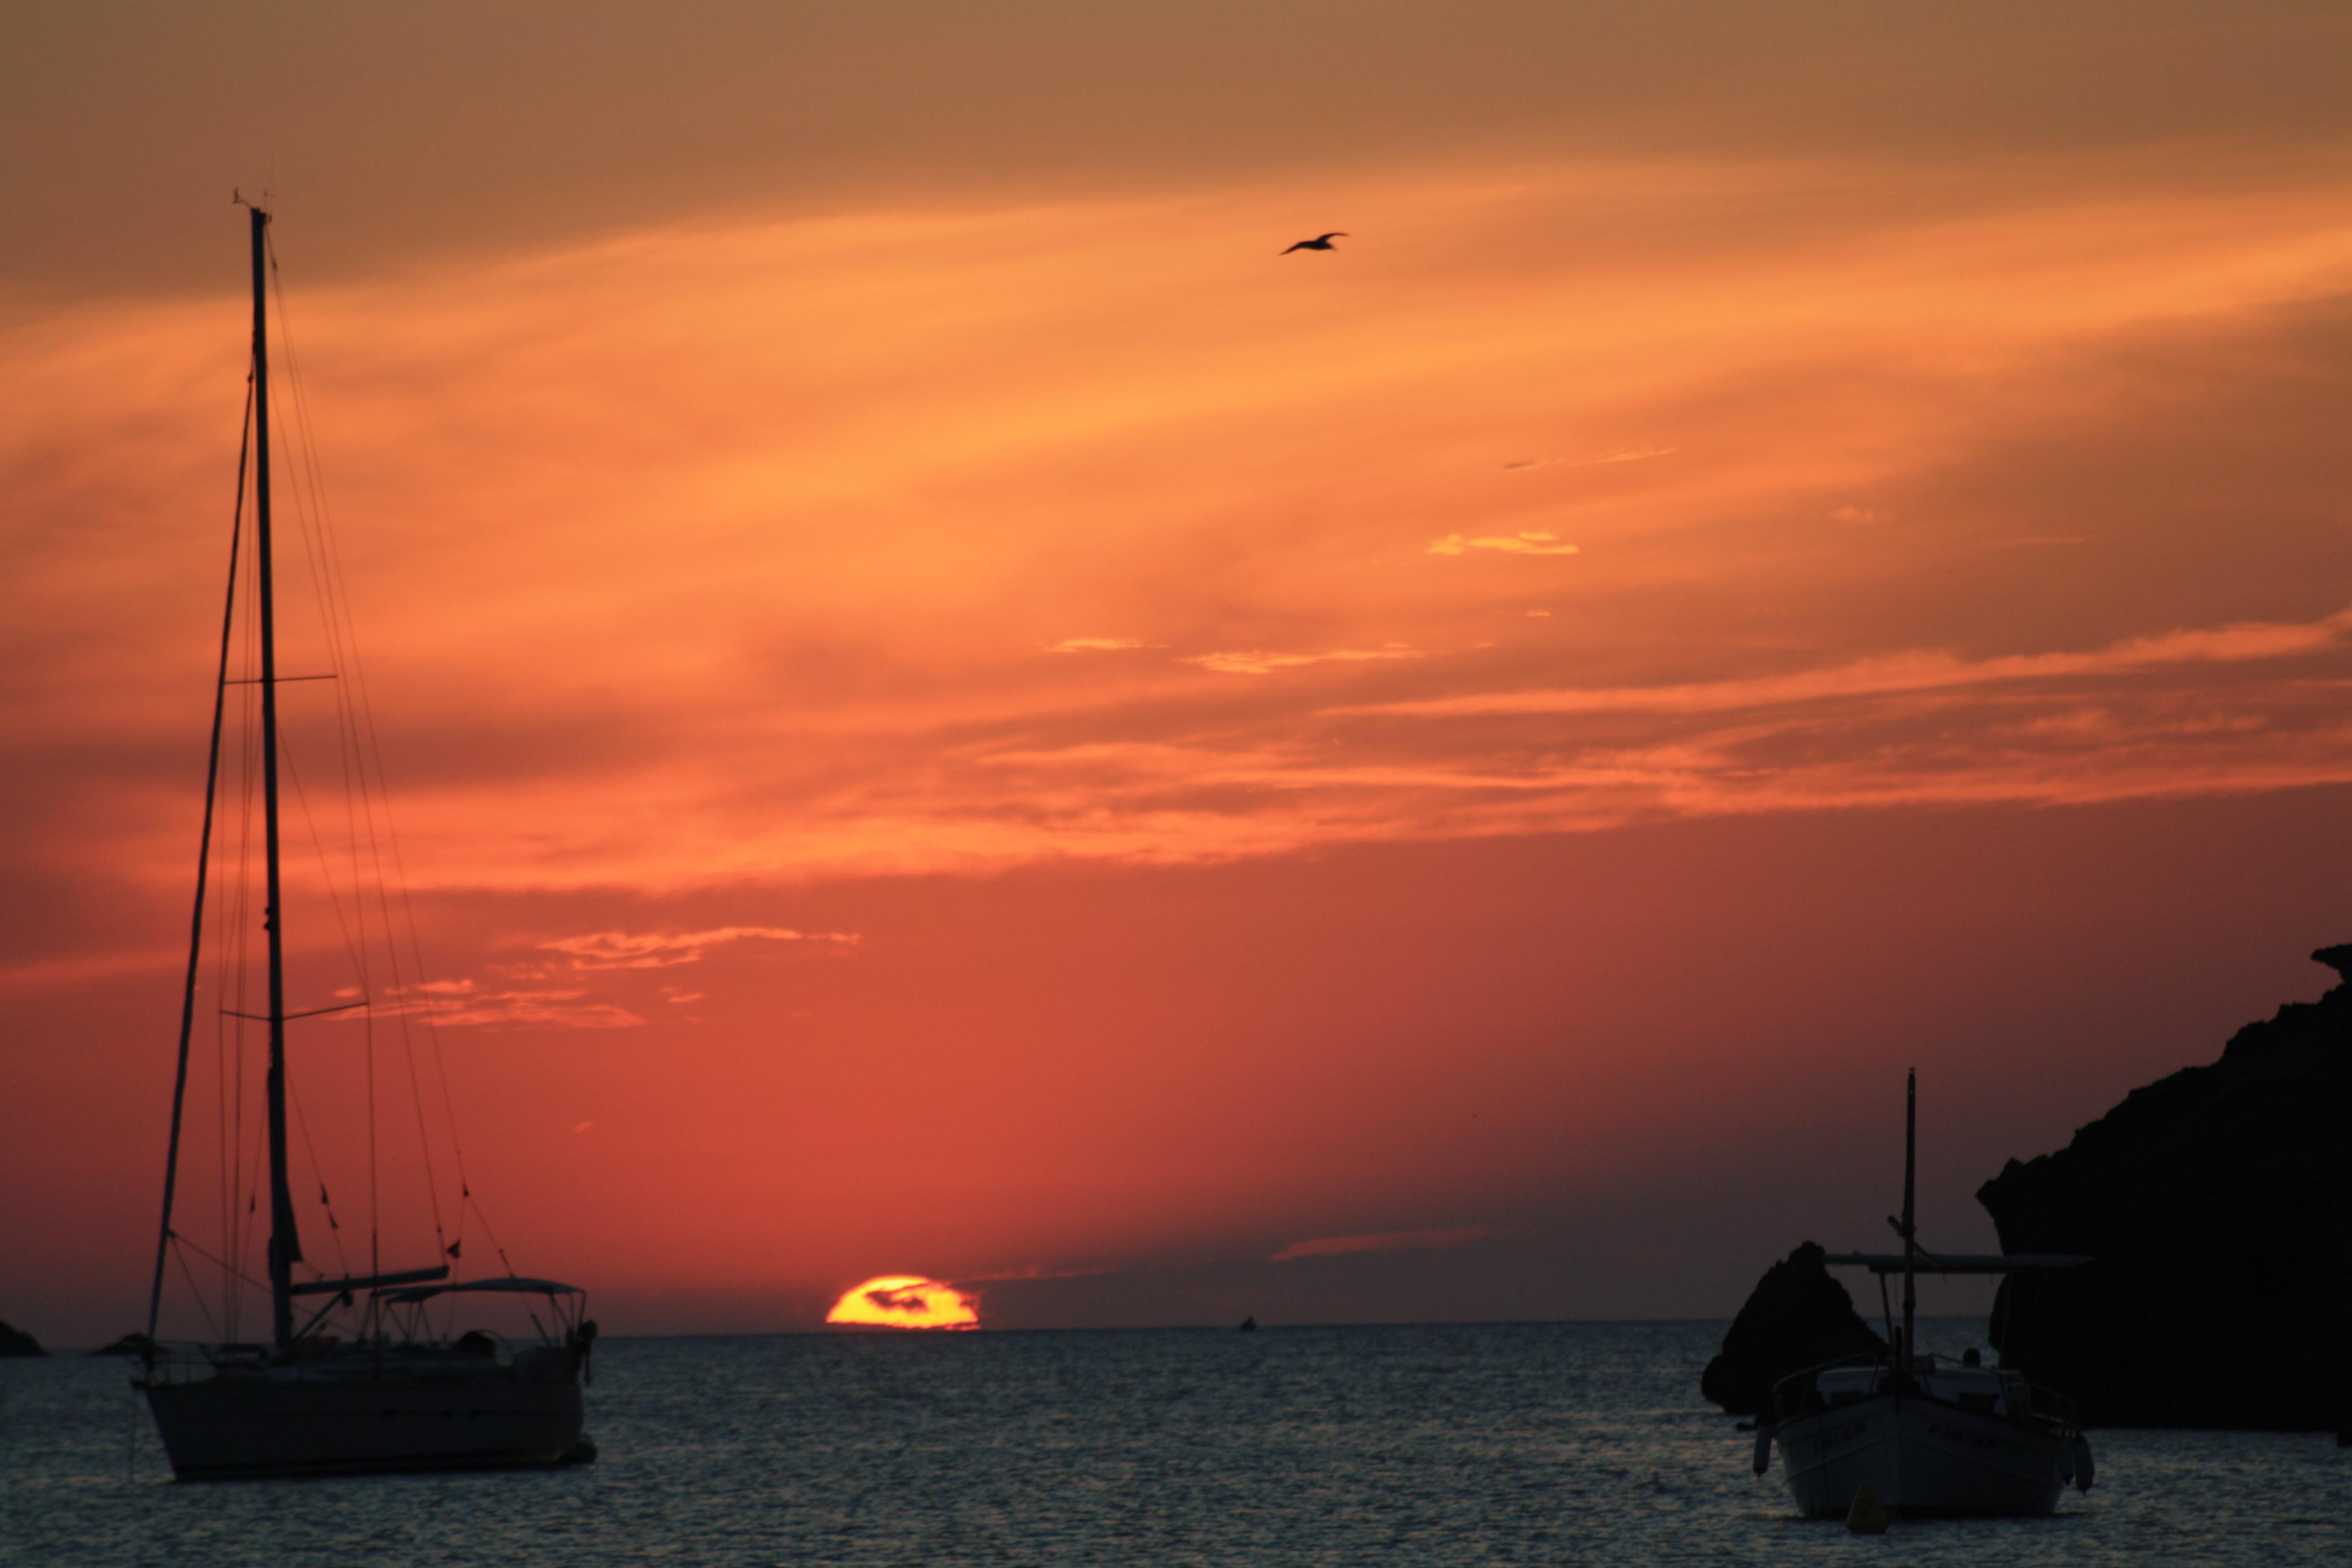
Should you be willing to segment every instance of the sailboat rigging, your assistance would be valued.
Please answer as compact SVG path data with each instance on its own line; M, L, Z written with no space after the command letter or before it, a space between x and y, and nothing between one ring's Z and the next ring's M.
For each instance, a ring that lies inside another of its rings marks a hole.
M455 1281L466 1207L473 1202L459 1153L460 1237L445 1237L434 1196L435 1228L444 1260L425 1268L382 1268L372 1218L369 1268L298 1280L305 1257L295 1207L289 1149L288 1022L369 1007L365 969L358 1001L289 1013L287 1003L278 686L316 677L279 675L272 499L268 213L249 207L253 309L251 360L222 635L161 1222L139 1379L180 1479L404 1469L554 1464L588 1458L582 1388L596 1331L576 1286L514 1275ZM224 1255L213 1258L174 1227L227 690L239 683L257 689L264 880L260 924L266 945L266 1013L223 1005L224 1016L267 1023L266 1148L268 1224L265 1258L272 1330L267 1344L238 1341L234 1291L243 1276L236 1188L245 1169L242 1133L233 1152L224 1131ZM183 1246L219 1265L227 1295L215 1342L165 1346L158 1341L167 1267ZM436 1338L425 1308L461 1296L540 1298L537 1342L511 1342L482 1331ZM248 681L230 679L240 550L251 549L256 672ZM370 1183L375 1182L373 1035L368 1051ZM243 532L248 457L254 523L249 542ZM331 1230L336 1227L322 1173L319 1192Z

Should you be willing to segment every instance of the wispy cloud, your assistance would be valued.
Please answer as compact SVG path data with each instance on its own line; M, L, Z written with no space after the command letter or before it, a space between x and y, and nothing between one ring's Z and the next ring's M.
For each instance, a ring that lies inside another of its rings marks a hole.
M1331 662L1358 662L1423 658L1426 652L1403 644L1390 644L1375 649L1344 648L1315 653L1279 653L1262 650L1225 651L1188 657L1182 661L1226 674L1264 675L1284 669Z
M1471 551L1486 551L1502 553L1529 555L1573 555L1580 552L1577 545L1560 541L1555 533L1540 531L1522 531L1514 534L1468 538L1453 532L1430 543L1426 553L1458 557Z
M415 724L400 750L402 832L419 889L686 890L1086 860L1195 863L1345 842L1591 828L1718 810L2281 787L2336 774L2335 694L2252 679L2261 639L2305 635L2233 625L2319 536L2327 435L2293 425L2300 391L2208 421L2139 394L2335 374L2303 312L2338 294L2351 248L2336 176L2031 182L1920 171L1894 158L1832 168L1762 161L1463 167L1364 184L1459 250L1432 260L1479 287L1378 283L1365 308L1326 317L1251 283L1203 316L1201 280L1235 277L1218 228L1294 202L1294 189L1223 194L1216 226L1156 201L855 213L645 232L472 267L352 279L310 296L305 350L361 377L336 404L338 464L392 521L429 490L484 568L432 584L440 615L410 614L418 581L389 583L370 658L397 671ZM125 880L159 884L185 857L157 811L182 717L144 694L175 658L182 569L110 578L83 542L133 536L220 445L179 394L215 356L215 306L173 301L44 318L9 339L42 395L0 423L0 467L24 478L20 651L0 704L26 766L10 774L7 847L35 865L90 843ZM838 936L591 931L478 969L485 985L555 989L593 969L660 969L715 955L721 941L844 952ZM2191 571L2219 506L2149 476L2165 421L2200 421L2246 454L2230 505L2273 521L2230 539L2238 572ZM1786 219L1753 247L1685 248L1678 216L1734 195ZM528 497L484 487L455 405L521 410L505 436ZM1610 477L1570 513L1528 510L1552 485L1461 482L1501 458ZM2065 552L1994 546L2125 536L2146 540L2127 590ZM1492 247L1571 210L1636 245ZM623 385L655 388L696 439L648 444ZM2216 648L2119 637L2158 614L2215 625ZM677 549L628 554L649 510L685 495ZM511 681L475 679L509 625L533 629ZM1987 595L2002 595L2006 656L1944 651L1982 633ZM1143 226L1173 236L1152 269L1122 264ZM1902 528L1817 527L1845 509L1902 514ZM1680 461L1629 435L1700 429ZM2125 357L2160 341L2179 350L2164 377ZM2200 728L2199 710L2234 707L2261 730ZM2080 625L2105 628L2097 658L2059 651ZM1132 352L1100 353L1108 323L1133 323ZM2046 723L2095 707L2102 728ZM89 456L138 445L135 467Z
M532 1026L586 1030L607 1030L642 1026L646 1020L618 1005L587 1000L585 992L575 989L514 990L476 994L470 982L461 982L453 993L448 983L434 983L402 993L397 990L367 1010L376 1016L421 1016L438 1026ZM356 1020L363 1015L357 1012L332 1016L340 1020Z
M1443 1249L1468 1245L1495 1234L1486 1226L1459 1227L1337 1236L1294 1241L1269 1256L1268 1261L1282 1262L1373 1252Z
M1500 466L1507 471L1522 471L1549 467L1584 468L1645 461L1675 453L1678 448L1671 447L1646 447L1623 449L1605 454L1577 458L1533 458L1507 461Z
M2352 627L2352 606L2311 623L2246 623L2126 638L2093 650L2006 656L1972 660L1933 649L1911 651L1774 676L1673 685L1540 689L1399 701L1336 710L1422 715L1636 711L1706 712L2077 677L2137 673L2174 666L2239 663L2326 651L2341 644Z
M805 932L787 928L731 926L685 933L632 933L603 931L539 942L540 949L565 954L572 970L652 969L701 962L711 948L746 941L817 944L840 949L854 946L861 940L856 933Z
M1011 1266L984 1273L959 1277L952 1282L959 1286L972 1286L994 1283L1041 1281L1097 1277L1118 1272L1113 1266L1066 1266L1032 1264Z
M1073 637L1049 646L1046 651L1062 654L1136 650L1159 646L1133 637Z

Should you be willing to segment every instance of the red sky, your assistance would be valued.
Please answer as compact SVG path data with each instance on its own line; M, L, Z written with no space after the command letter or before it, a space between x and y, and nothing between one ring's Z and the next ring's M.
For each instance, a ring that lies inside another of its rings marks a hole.
M0 1316L70 1344L136 1321L152 1235L246 335L242 188L270 191L294 344L385 757L471 1183L518 1267L588 1284L613 1330L808 1328L846 1287L902 1272L964 1286L993 1324L1722 1314L1797 1239L1868 1245L1895 1194L1903 1068L1922 1071L1926 1225L1955 1244L1990 1245L1973 1186L2326 977L2302 955L2352 935L2352 140L2340 7L1792 7L1397 6L907 5L830 19L706 5L656 27L592 7L331 20L264 7L218 31L163 6L133 26L35 5L0 24L0 129L28 173L0 224ZM328 1184L364 1189L363 1141L332 1100L360 1083L351 1021L297 1026ZM300 1005L352 984L316 891L289 909ZM404 1066L380 1059L386 1181L416 1143ZM289 689L289 747L326 777L332 702ZM387 1247L425 1247L424 1201L384 1196ZM287 610L288 668L324 658L310 607ZM287 574L309 569L284 499ZM1276 253L1340 227L1332 255Z

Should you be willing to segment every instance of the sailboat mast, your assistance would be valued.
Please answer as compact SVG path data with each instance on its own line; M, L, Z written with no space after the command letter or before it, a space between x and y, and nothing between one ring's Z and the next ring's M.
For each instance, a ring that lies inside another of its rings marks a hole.
M269 1061L266 1086L271 1214L268 1266L272 1297L274 1342L281 1352L290 1350L293 1342L292 1264L301 1257L289 1180L287 1153L284 1001L278 777L266 301L266 231L269 216L256 207L250 211L253 281L256 458L255 481L266 871L265 930L267 934Z
M1916 1224L1915 1203L1916 1172L1916 1068L1906 1074L1906 1152L1902 1224L1904 1274L1902 1342L1902 1380L1906 1383L1915 1354L1914 1331L1916 1307Z

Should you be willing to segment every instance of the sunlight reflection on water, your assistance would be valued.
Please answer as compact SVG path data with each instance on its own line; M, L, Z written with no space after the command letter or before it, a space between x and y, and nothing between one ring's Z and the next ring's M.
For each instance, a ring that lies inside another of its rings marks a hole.
M2095 1433L2101 1485L2049 1521L1905 1523L1875 1541L1793 1517L1778 1476L1749 1477L1750 1438L1696 1399L1696 1372L1721 1340L1721 1323L1440 1327L611 1340L600 1346L589 1423L604 1458L586 1470L174 1486L120 1363L68 1357L0 1363L0 1561L39 1564L421 1563L728 1564L1572 1563L2345 1563L2352 1458L2324 1435Z

